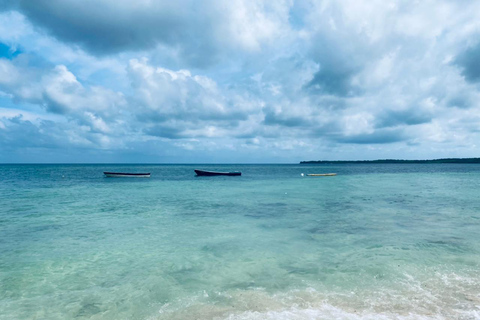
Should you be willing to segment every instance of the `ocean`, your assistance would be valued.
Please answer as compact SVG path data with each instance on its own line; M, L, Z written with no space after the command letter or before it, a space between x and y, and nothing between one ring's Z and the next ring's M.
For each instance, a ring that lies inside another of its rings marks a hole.
M208 165L53 165L0 165L0 319L187 319L480 319L480 165L470 164ZM209 170L242 171L241 177L195 177L194 168ZM151 178L105 178L102 171L152 172ZM336 172L334 177L305 177L301 173L325 173Z

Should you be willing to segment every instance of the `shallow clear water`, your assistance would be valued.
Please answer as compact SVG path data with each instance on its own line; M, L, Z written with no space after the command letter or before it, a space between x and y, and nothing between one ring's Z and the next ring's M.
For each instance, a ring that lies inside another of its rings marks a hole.
M401 319L480 319L480 166L456 164L345 164L338 165L0 165L0 319ZM241 170L242 177L195 177L193 168L224 171ZM104 178L102 171L152 172L151 178ZM336 177L302 177L300 173L321 173L338 172Z

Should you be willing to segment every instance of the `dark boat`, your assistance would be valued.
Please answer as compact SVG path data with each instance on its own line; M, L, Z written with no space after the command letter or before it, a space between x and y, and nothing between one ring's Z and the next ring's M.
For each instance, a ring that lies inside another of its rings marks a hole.
M150 173L131 173L113 172L104 172L105 176L108 177L137 177L148 178L150 177Z
M195 173L199 176L241 176L241 172L235 171L237 172L221 172L207 171L194 169Z

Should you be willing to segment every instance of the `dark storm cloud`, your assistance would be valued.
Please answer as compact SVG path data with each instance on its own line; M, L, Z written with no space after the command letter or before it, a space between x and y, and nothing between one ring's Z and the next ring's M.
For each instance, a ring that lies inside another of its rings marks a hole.
M321 33L313 39L312 55L312 59L319 64L319 69L310 82L307 87L319 93L345 97L358 94L360 88L352 83L353 77L361 71L367 59L364 52L368 47L358 43L360 39L355 39L347 34L333 31L329 34Z
M170 2L165 1L150 3L133 3L126 1L98 1L88 0L84 1L64 0L19 0L15 8L28 17L34 24L47 30L54 36L63 41L80 45L92 53L99 55L112 54L124 51L151 49L159 43L164 43L174 47L183 55L186 60L196 64L208 64L214 59L215 45L210 36L213 32L214 16L208 3L187 0Z
M448 100L447 102L447 106L449 107L453 107L463 109L467 109L471 107L472 105L472 100L471 102L468 96L463 96L459 95Z
M348 69L343 66L339 65L328 65L325 63L321 70L315 74L314 79L309 83L309 87L321 93L330 94L338 96L342 96L353 95L358 90L351 86L351 79L354 74L355 76L356 70L354 69Z
M334 120L331 120L327 122L320 125L318 125L314 128L312 129L311 133L311 137L314 138L322 137L323 136L328 138L332 138L333 140L337 139L340 132L342 132L342 128L340 123L339 122Z
M70 106L67 104L57 101L44 92L42 96L43 98L43 105L46 109L48 111L52 113L62 115L66 115L70 113L71 111ZM67 92L67 94L71 94L75 92Z
M342 143L359 144L386 144L404 141L408 139L402 130L378 130L372 133L348 136L344 136L333 138L338 142Z
M474 46L469 48L462 53L457 56L454 62L457 65L463 70L461 72L467 81L472 82L480 82L480 41Z
M403 125L416 125L430 122L433 118L432 114L423 110L419 108L403 110L388 110L380 114L376 119L376 127L378 128L393 127Z
M161 137L171 139L180 139L185 137L186 136L182 133L183 129L182 131L177 125L177 127L173 126L169 126L155 125L156 126L144 130L145 134L152 136Z
M5 10L15 8L15 4L14 1L8 0L0 0L0 10Z
M309 127L311 123L302 117L298 116L291 116L284 114L276 114L273 110L266 108L264 111L265 117L263 123L267 125L277 125L289 127L303 127L301 126Z

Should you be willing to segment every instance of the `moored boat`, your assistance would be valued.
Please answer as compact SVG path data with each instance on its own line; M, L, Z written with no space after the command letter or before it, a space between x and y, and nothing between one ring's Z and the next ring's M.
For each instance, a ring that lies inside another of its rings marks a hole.
M337 174L335 173L326 173L322 174L307 174L307 176L334 176Z
M104 172L104 175L107 177L135 177L148 178L150 177L150 173L133 173L115 172Z
M199 176L241 176L241 172L236 171L234 172L223 172L207 171L194 169L195 173Z

